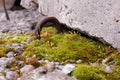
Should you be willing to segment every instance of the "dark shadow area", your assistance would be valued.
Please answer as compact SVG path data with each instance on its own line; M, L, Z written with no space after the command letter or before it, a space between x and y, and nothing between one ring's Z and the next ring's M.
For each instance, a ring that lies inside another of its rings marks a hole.
M21 0L16 0L14 5L16 6L20 6L20 4Z
M16 0L14 4L14 5L11 10L14 10L12 11L17 10L21 10L26 8L23 8L20 4L21 0Z

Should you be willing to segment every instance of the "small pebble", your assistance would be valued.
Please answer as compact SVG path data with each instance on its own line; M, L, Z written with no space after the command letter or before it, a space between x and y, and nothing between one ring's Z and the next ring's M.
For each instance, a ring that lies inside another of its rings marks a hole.
M32 65L25 65L24 67L20 69L20 72L24 74L26 74L31 71L34 70L34 66Z
M96 63L90 63L91 66L99 66L99 63L95 62Z
M54 70L55 69L55 65L54 62L47 62L44 66L46 70L50 72Z
M7 73L6 71L6 76L7 80L17 80L17 79L19 76L17 72L13 71L8 71Z
M75 68L76 67L72 64L67 64L63 67L62 71L63 73L68 74L72 72Z
M9 29L7 28L4 29L0 32L4 33L8 33L9 31Z
M6 56L9 58L12 57L14 57L14 52L10 51L12 52L8 52Z
M76 61L77 64L78 62L78 64L82 62L83 61L79 59L79 60Z
M115 70L115 66L111 65L110 66L106 66L105 70L107 73L111 73Z

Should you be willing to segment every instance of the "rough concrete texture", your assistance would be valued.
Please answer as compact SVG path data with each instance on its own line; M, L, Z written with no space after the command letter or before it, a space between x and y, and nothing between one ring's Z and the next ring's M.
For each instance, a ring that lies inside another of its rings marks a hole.
M120 49L120 5L120 0L51 0L38 0L39 7L38 10L41 13L45 15L54 16L56 16L62 23L66 23L69 27L71 27L75 29L77 29L83 33L93 37L95 37L102 41L103 42L110 44L114 47Z
M6 20L4 12L1 12L0 15L0 32L3 31L1 32L5 31L6 33L6 30L10 32L11 33L18 33L16 34L20 33L24 34L25 33L32 30L29 29L35 24L36 24L36 22L40 19L38 18L42 17L41 13L40 15L39 12L35 11L21 10L19 11L8 11L10 17L10 21L8 21Z
M20 4L24 7L29 10L36 10L38 7L37 0L21 0L21 3Z

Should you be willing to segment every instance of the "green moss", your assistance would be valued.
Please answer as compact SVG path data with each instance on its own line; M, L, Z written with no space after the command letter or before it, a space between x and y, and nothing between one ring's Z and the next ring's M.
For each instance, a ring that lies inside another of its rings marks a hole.
M111 73L108 73L104 74L106 79L109 80L120 80L120 66L116 66L115 68L117 69Z
M5 57L6 56L6 52L7 53L10 51L14 51L15 53L15 50L11 48L0 47L0 57Z
M118 53L113 55L113 59L115 60L116 64L116 65L120 65L120 52Z
M73 74L77 79L78 80L106 80L104 75L100 74L105 72L104 71L102 67L96 67L85 65L77 65L77 68L76 69L73 73Z
M115 52L117 53L109 54L109 56L107 58L106 64L111 65L111 61L115 61L115 62L116 65L120 65L120 52Z
M4 45L11 44L12 44L12 42L8 40L0 40L0 44L4 46Z
M75 33L68 34L68 33L55 34L54 32L51 32L52 31L51 29L53 28L47 28L47 29L45 28L41 34L42 35L42 39L41 40L37 40L33 41L29 44L27 45L24 53L22 54L28 57L32 57L34 54L36 55L38 59L46 59L51 61L55 61L67 63L73 63L80 59L82 60L82 63L89 64L90 62L94 62L107 58L109 58L107 63L111 62L111 60L115 60L116 61L116 65L119 65L120 61L118 55L118 51L112 48L101 43L85 37L83 37ZM111 73L105 73L104 68L102 67L94 67L87 65L78 65L76 70L73 73L73 75L77 77L78 80L119 80L119 76L116 74L120 74L118 71L119 71L119 68L117 68L115 72ZM50 29L50 34L49 32L49 29Z
M5 57L6 54L5 54L4 50L0 50L0 58L3 57Z
M108 51L112 51L112 53L114 53L114 49L110 48L109 47L104 45L99 42L96 42L90 39L88 39L79 35L75 33L67 34L69 33L55 34L55 30L54 29L52 33L52 28L46 28L42 30L44 31L42 33L41 31L42 38L41 40L37 40L32 42L28 45L27 45L26 49L24 53L24 55L29 57L35 54L37 55L37 57L46 59L54 61L65 62L74 62L79 59L82 59L84 63L85 62L94 62L98 60L99 59L104 58L108 55L105 55L110 52Z
M2 37L4 38L0 40L0 44L3 45L11 44L16 43L20 43L25 42L28 38L30 36L26 35L18 34L19 35L15 36L11 34L7 35L8 37L9 38ZM2 34L2 35L6 36L3 34Z
M16 39L12 38L10 41L13 43L20 43L25 42L28 38L28 36L27 35L23 35L19 34L20 35L17 35Z
M0 40L0 44L4 44L8 41L5 40Z
M105 72L105 68L101 66L98 66L94 67L96 66L91 66L83 64L79 65L81 64L77 65L75 70L73 71L72 75L76 77L77 79L78 80L120 80L120 75L119 77L120 73L120 66L116 66L115 68L117 69L111 73L107 73Z
M118 66L120 65L116 66L116 69L114 73L114 80L120 80L120 75L119 77L120 73L120 66Z
M104 72L103 68L101 67L96 67L85 65L77 65L77 69L76 67L75 72L74 70L72 74L79 80L106 80L104 76L105 75L100 74Z
M120 72L120 66L119 68L120 62L120 52L112 48L101 43L85 37L78 35L80 34L74 33L66 33L56 34L56 32L55 28L49 27L48 28L44 28L41 33L41 40L35 40L24 46L25 50L23 54L19 56L14 57L18 60L24 61L27 64L31 64L35 66L36 67L38 67L42 65L41 62L39 65L38 60L39 59L46 59L52 61L56 61L64 63L64 64L69 63L75 63L78 59L82 60L82 64L81 65L77 64L77 68L76 69L72 74L72 75L76 76L78 80L120 80L120 76L119 78ZM2 34L2 38L0 41L0 57L6 56L6 53L10 51L14 51L15 53L14 49L5 48L5 46L10 44L17 43L22 43L26 41L29 37L33 37L33 32L30 32L30 33L23 35L24 34L20 34L15 37L14 35L10 34L9 37L5 34ZM112 73L106 73L104 72L104 68L100 66L99 67L95 67L87 65L85 64L89 64L89 63L98 61L99 63L102 59L106 59L104 58L108 58L108 62L107 60L106 64L111 64L111 61L115 60L115 62L116 70ZM12 70L17 70L21 68L21 67L23 67L18 64L13 62L9 68ZM33 58L34 55L36 55L36 58ZM28 61L27 60L28 57L30 57ZM83 64L85 65L82 65ZM15 67L17 68L14 68Z

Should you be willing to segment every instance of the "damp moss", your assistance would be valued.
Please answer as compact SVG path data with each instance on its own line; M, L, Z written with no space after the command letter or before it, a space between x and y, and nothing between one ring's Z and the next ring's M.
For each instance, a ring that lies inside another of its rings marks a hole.
M116 66L116 70L111 73L109 73L105 72L105 67L101 66L92 66L84 64L80 64L78 65L77 65L75 70L73 71L72 76L74 76L78 79L76 80L119 80L120 78L119 73L120 75L120 67L118 66Z
M6 34L0 33L0 37L1 37L0 41L0 45L5 45L13 43L9 40L13 38L13 35L9 34Z
M72 75L76 77L77 79L78 80L107 80L103 74L104 72L105 74L103 67L95 67L87 65L77 65L77 68L73 71Z
M14 51L15 53L15 50L11 48L0 47L0 57L5 57L6 55L9 51Z
M0 40L0 45L4 45L3 46L8 44L12 44L13 43L9 40Z
M114 61L116 65L120 65L120 52L116 52L115 54L112 54L107 57L107 62L105 63L110 64L111 64L111 61Z
M15 39L13 37L10 41L13 43L20 43L25 42L28 38L30 36L19 34L18 34Z
M18 52L12 48L7 48L6 46L10 45L10 44L22 42L24 39L25 41L26 36L24 35L25 38L23 38L23 35L19 36L21 38L17 39L14 39L14 35L10 34L1 34L0 37L1 35L0 44L0 57L2 57L6 56L6 55L9 51Z
M82 62L81 64L77 64L76 69L77 70L73 71L72 75L77 77L78 80L119 80L120 78L119 76L120 72L120 66L119 68L120 62L120 53L116 50L115 49L101 43L92 39L87 38L80 35L80 34L69 32L71 33L67 33L65 32L60 34L56 34L56 32L55 28L50 27L42 29L41 36L42 38L39 40L35 40L29 43L24 45L25 50L23 54L19 56L14 57L18 60L24 61L27 64L31 64L37 67L41 66L43 64L39 64L38 61L40 59L46 59L52 61L57 61L65 64L68 63L76 63L77 60L82 60ZM28 35L21 34L14 36L15 35L10 35L7 39L5 34L1 40L0 38L0 57L6 56L6 53L12 50L10 49L5 48L5 45L10 44L17 43L21 43L26 42L26 41L29 37L33 37L33 32L26 34ZM95 67L88 65L90 63L98 61L98 62L102 60L103 59L109 58L107 59L109 60L105 63L109 65L111 61L114 61L115 59L115 66L116 70L112 73L106 73L104 69L106 69L105 68L101 66ZM12 66L18 66L15 70L21 68L19 67L22 67L17 64L13 63L11 67L12 70ZM28 62L27 60L28 56L30 60ZM32 58L35 56L36 56L36 58Z
M15 35L10 34L5 37L2 37L2 39L0 39L0 44L2 45L6 45L16 43L20 43L25 42L28 38L30 36L26 35L22 35L22 34ZM2 35L4 35L3 33Z
M115 49L111 48L110 47L103 44L99 42L97 42L91 39L86 39L88 38L78 35L80 34L74 33L67 33L55 34L55 30L53 28L49 28L44 28L42 32L41 33L41 38L42 36L41 40L36 40L27 45L24 53L22 54L29 57L30 57L35 54L41 59L41 58L50 60L50 61L67 62L75 62L75 61L80 59L84 62L94 62L98 60L98 59L102 59L106 57L109 52L111 51L111 53L115 53ZM53 29L53 33L52 30L52 29Z

